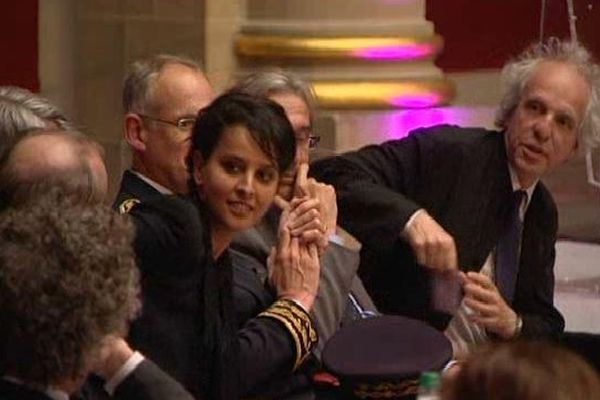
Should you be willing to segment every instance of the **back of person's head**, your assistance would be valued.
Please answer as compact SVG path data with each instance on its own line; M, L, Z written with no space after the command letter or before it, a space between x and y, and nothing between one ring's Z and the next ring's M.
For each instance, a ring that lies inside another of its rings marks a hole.
M307 106L310 113L311 119L313 119L316 106L315 95L311 85L306 81L292 73L280 71L260 71L251 74L240 80L231 90L246 93L253 96L266 97L283 94L292 94L302 99Z
M0 97L0 160L6 153L10 152L11 147L22 137L26 135L29 130L36 130L45 129L47 125L45 121L37 116L30 110L13 100Z
M175 64L184 66L201 73L201 69L198 63L187 57L164 54L160 54L138 60L131 64L124 82L122 97L123 108L125 113L152 113L156 111L153 97L153 85L162 70L165 66Z
M496 117L496 125L501 128L506 128L521 99L522 94L530 79L542 62L554 62L565 63L573 66L589 85L590 97L582 123L578 130L579 142L588 147L595 147L600 144L600 68L594 61L589 51L579 43L568 41L562 41L556 38L550 38L545 42L536 44L529 47L517 58L507 63L502 70L503 85L504 93Z
M47 123L49 128L67 130L75 129L60 109L45 97L33 93L26 89L13 86L0 86L0 99L10 100L22 106L32 112L33 114ZM32 126L27 129L32 129Z
M198 151L202 156L207 161L218 144L225 129L238 125L246 128L252 138L266 155L276 164L280 172L286 170L291 164L294 158L295 150L295 142L292 128L282 107L270 100L232 91L224 94L215 99L209 106L200 111L198 119L193 129L192 144L192 151Z
M600 398L600 381L596 371L579 356L565 349L547 343L527 342L516 342L485 346L467 358L457 375L444 383L442 400L587 400Z
M0 86L0 160L5 158L6 154L10 152L12 147L26 135L30 131L50 129L57 130L68 130L72 129L71 125L61 111L48 100L25 89L13 86Z
M105 206L82 204L55 188L21 206L0 212L0 332L0 375L13 377L36 389L42 389L68 382L79 382L88 372L105 337L114 334L119 336L125 334L129 322L139 309L139 283L132 243L134 232L131 222Z
M95 203L103 201L107 190L107 176L103 159L103 152L100 146L84 135L76 131L34 131L20 138L0 160L0 209L20 204L43 193L52 187L58 186L66 192L78 197L82 202Z

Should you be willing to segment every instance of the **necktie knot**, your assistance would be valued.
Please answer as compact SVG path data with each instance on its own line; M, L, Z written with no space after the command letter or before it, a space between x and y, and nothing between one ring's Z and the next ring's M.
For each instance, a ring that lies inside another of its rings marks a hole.
M511 204L511 208L514 211L512 212L518 214L519 216L519 212L524 202L526 201L527 197L527 192L524 190L519 189L521 190L517 190L512 193Z

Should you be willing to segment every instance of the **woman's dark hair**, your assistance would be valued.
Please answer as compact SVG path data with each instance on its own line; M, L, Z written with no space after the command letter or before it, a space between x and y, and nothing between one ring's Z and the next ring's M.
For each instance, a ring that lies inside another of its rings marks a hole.
M197 150L205 160L209 158L219 142L222 134L226 128L237 125L245 127L264 153L276 164L280 172L287 170L295 158L295 142L293 130L282 107L269 99L255 97L235 91L229 91L216 98L211 104L199 112L198 119L193 129L192 140L192 153Z

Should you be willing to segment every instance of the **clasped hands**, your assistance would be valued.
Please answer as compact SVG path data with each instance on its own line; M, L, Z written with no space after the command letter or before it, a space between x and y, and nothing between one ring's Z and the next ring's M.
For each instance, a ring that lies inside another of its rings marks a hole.
M456 245L452 236L447 232L424 210L419 210L399 236L409 243L414 252L418 264L429 269L434 273L455 275L454 279L459 279L464 293L463 303L473 312L468 315L469 320L504 339L511 339L516 333L517 315L514 311L505 301L492 280L487 276L478 272L469 272L465 273L458 270L458 261Z
M275 199L275 204L282 210L278 231L278 244L272 249L267 261L269 269L269 279L271 284L276 290L279 298L286 298L291 299L299 303L307 310L311 308L318 289L320 266L319 256L327 249L329 236L334 233L336 228L337 210L335 192L331 186L320 183L308 178L308 164L301 164L298 169L292 198L288 201L278 196Z

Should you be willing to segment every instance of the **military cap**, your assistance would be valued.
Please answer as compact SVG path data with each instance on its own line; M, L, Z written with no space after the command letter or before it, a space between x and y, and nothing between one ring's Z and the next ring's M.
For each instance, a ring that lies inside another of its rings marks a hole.
M343 398L376 399L411 399L417 394L419 377L422 372L441 370L452 357L452 346L443 333L421 321L399 316L380 316L361 320L339 330L326 344L322 356L324 367L339 380Z

